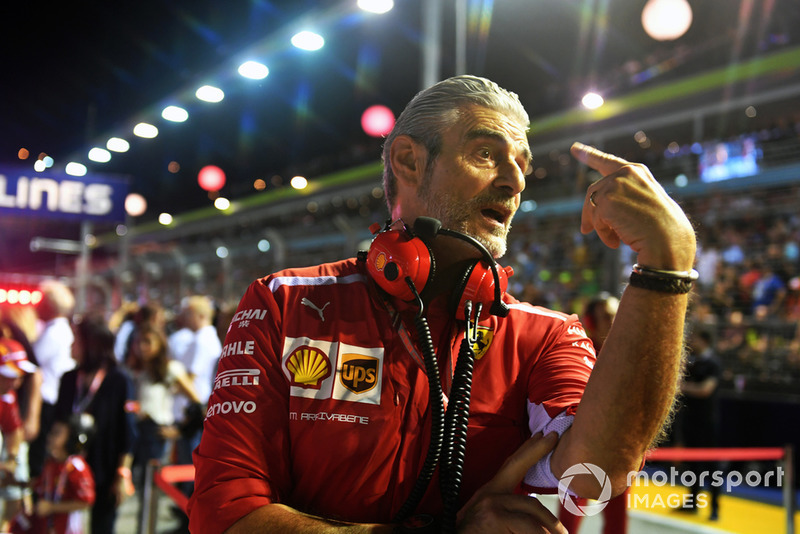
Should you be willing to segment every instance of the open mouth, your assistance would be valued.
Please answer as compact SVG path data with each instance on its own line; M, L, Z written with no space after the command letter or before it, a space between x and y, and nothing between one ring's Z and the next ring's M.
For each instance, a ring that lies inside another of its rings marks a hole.
M480 211L485 218L496 221L498 224L505 225L507 218L506 214L500 211L491 208L487 208Z

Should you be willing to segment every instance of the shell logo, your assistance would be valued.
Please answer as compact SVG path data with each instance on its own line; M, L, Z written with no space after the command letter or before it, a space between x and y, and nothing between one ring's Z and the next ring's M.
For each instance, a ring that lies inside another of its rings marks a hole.
M382 271L386 265L388 261L385 253L384 252L380 252L375 259L375 267L378 271Z
M286 366L292 377L291 385L311 389L320 389L322 382L331 375L331 365L327 355L315 347L303 346L294 350L287 360Z

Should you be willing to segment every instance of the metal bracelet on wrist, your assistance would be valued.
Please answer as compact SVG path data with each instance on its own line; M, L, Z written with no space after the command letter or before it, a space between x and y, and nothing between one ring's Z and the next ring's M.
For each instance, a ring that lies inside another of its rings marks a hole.
M699 273L694 269L687 271L680 271L656 269L640 265L641 264L635 263L632 268L633 272L639 275L652 278L686 280L692 282L696 281L699 277Z

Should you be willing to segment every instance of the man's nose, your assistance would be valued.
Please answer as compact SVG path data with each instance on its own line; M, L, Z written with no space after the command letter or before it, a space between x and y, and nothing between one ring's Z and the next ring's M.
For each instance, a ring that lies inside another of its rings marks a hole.
M525 189L526 183L525 168L520 166L520 162L516 160L510 159L500 166L499 173L495 181L495 186L502 189L506 190L510 196L515 196L519 194Z

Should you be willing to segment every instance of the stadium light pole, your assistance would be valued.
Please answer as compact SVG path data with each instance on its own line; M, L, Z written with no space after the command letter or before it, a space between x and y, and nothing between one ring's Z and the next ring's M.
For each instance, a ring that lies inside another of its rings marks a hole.
M428 0L422 3L422 89L429 87L440 80L441 72L441 44L442 4L442 0Z
M456 75L462 75L467 74L466 48L467 44L467 0L456 0L455 7L455 63Z

